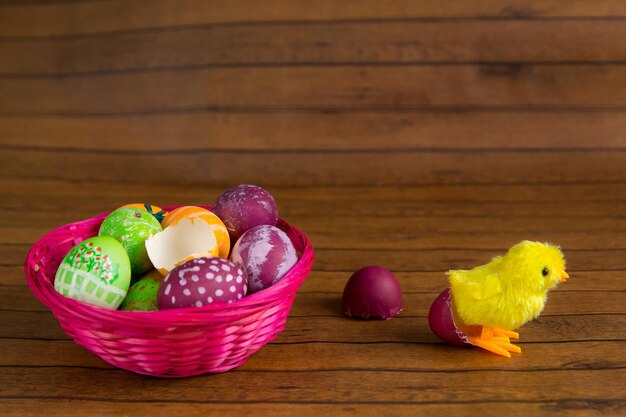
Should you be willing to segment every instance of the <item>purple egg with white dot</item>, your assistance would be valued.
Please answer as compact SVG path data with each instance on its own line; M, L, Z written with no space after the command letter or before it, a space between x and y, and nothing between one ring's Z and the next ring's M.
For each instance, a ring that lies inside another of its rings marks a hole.
M174 268L164 279L157 296L159 310L189 307L200 307L216 303L230 304L244 297L247 292L247 278L245 270L240 266L226 259L218 258L201 257L192 259Z
M243 266L248 276L249 295L274 285L282 279L285 275L298 261L297 253L289 237L285 232L274 226L262 225L253 228L244 233L234 246L231 256L231 260Z
M234 242L248 230L256 226L263 225L276 225L278 218L278 210L274 197L267 191L261 187L255 185L243 184L231 188L222 193L215 202L213 207L213 211L224 223L229 233L232 242Z

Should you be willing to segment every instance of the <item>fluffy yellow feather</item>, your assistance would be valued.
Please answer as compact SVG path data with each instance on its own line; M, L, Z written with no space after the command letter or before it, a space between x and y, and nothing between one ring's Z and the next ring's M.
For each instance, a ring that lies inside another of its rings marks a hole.
M471 342L492 351L489 347L481 346L486 339L496 338L501 341L502 336L517 337L517 333L510 331L521 326L539 315L545 306L548 291L569 277L565 271L565 261L559 247L545 243L524 241L510 248L506 255L493 258L491 262L477 267L471 270L452 270L448 272L453 302L455 319L463 326L483 326L483 337L476 336ZM518 347L508 344L508 337L505 344L499 343L508 351L519 351ZM495 335L492 330L485 332L485 329L495 330Z

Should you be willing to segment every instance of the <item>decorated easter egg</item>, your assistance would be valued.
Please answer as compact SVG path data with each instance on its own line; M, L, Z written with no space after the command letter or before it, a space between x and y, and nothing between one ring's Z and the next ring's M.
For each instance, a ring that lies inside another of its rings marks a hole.
M101 236L88 239L77 245L68 253L61 263L56 273L54 284L55 290L65 296L107 308L117 309L126 295L129 288L131 275L129 258L122 244L112 237Z
M197 217L195 218L182 218L178 222L167 227L161 232L155 234L146 240L146 249L151 260L155 268L165 276L175 267L191 259L201 257L217 257L219 253L219 247L214 233L210 225L201 218Z
M105 218L100 227L99 232L99 236L109 236L118 240L127 252L131 265L131 270L133 274L141 274L153 268L147 253L145 246L146 239L156 233L163 231L160 223L150 214L145 210L134 208L121 208L114 211Z
M170 212L167 217L161 224L165 228L177 223L184 218L190 219L201 218L209 224L215 235L219 248L219 256L224 258L228 257L230 249L230 240L227 228L219 217L207 209L195 206L182 206Z
M126 296L123 301L120 307L121 310L130 311L158 311L157 296L159 288L164 278L162 274L155 270L152 270L139 279L135 284L131 285Z
M127 204L118 208L136 208L144 210L151 214L161 223L168 213L160 207L146 203L133 203L131 204Z
M187 307L199 307L216 303L233 303L246 295L247 287L247 278L245 272L241 267L226 259L220 258L208 258L204 257L190 260L174 268L164 279L159 289L157 298L159 309L167 309Z
M344 289L342 301L342 307L344 315L357 318L390 319L398 315L403 307L402 291L399 283L391 271L381 266L366 266L356 271L349 279Z
M231 260L243 266L248 276L248 294L255 293L271 286L278 282L298 261L297 253L290 239L286 233L274 226L262 225L253 228L244 233L234 246L231 256Z
M213 211L225 224L229 232L231 241L235 241L246 231L256 226L263 225L276 225L278 217L278 212L276 203L274 197L264 189L255 185L244 184L230 188L218 197L213 207Z

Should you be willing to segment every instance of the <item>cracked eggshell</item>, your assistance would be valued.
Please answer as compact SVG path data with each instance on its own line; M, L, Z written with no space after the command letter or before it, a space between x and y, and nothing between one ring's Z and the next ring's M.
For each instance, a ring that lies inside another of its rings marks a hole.
M127 252L130 261L132 275L141 274L153 268L152 264L146 251L145 242L148 238L156 233L161 232L162 228L158 220L146 211L138 208L120 208L109 214L103 221L99 229L98 235L112 237L119 241Z
M256 226L263 225L276 225L278 218L278 212L276 203L274 198L267 190L255 185L244 184L230 188L220 195L213 206L213 211L225 224L229 232L231 240L234 242L248 230Z
M178 265L191 259L201 257L216 257L219 253L219 246L211 227L207 222L200 218L192 218L194 219L183 218L175 224L165 228L162 232L157 233L148 238L145 243L147 252L151 261L155 268L164 275L168 273Z
M230 247L230 240L228 230L220 218L215 214L208 210L201 207L193 206L182 206L170 212L167 217L163 220L162 225L165 228L176 224L184 218L191 219L199 218L207 222L211 227L215 235L219 248L219 256L223 258L228 258Z
M462 346L472 345L468 340L466 335L460 329L455 322L453 312L453 299L451 293L450 288L447 288L435 299L430 308L428 316L429 325L434 334L444 341L450 344Z
M344 315L351 317L370 319L390 319L398 315L401 311L403 307L403 302L402 291L399 283L393 274L387 269L381 266L366 266L356 271L349 279L344 289L342 300L342 307Z
M159 309L166 309L190 307L200 307L215 303L232 303L244 297L247 291L247 278L244 269L227 259L219 258L209 258L203 257L190 260L174 268L164 279L157 296Z
M244 233L234 246L231 256L231 260L236 263L241 264L247 273L249 286L249 294L255 293L271 286L278 282L298 261L296 250L287 234L275 226L262 225L253 228Z

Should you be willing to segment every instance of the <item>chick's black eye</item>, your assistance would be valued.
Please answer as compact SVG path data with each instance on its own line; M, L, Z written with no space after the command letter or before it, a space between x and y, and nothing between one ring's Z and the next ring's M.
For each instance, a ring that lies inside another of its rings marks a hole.
M548 275L549 273L549 271L547 267L544 267L542 270L542 274L544 277Z

